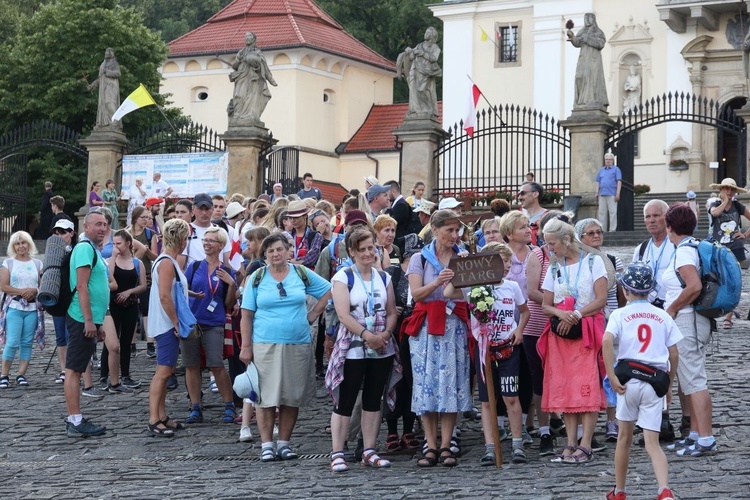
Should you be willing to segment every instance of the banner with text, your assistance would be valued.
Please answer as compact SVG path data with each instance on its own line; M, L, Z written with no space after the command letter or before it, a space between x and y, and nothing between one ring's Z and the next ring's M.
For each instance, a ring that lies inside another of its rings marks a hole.
M216 194L227 195L227 152L206 152L198 153L159 154L135 155L124 155L122 162L122 188L127 199L129 188L134 185L137 177L142 177L146 191L151 194L154 172L161 172L161 180L167 183L173 190L172 197L192 197L198 193Z

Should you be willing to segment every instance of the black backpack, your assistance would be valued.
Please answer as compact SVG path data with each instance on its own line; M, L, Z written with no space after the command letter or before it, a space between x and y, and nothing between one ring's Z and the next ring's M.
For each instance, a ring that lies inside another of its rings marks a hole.
M58 299L56 304L43 307L50 315L57 317L64 317L67 313L69 307L72 301L74 293L70 286L70 264L73 251L69 251L64 257L59 267L60 271L60 283ZM94 251L94 255L91 266L92 270L96 266L98 258L98 252L95 246L89 240L83 240L91 245ZM58 266L50 266L45 271Z

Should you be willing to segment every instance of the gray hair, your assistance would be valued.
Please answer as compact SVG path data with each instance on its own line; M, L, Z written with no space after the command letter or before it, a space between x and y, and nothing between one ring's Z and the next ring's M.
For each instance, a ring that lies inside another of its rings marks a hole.
M669 205L664 201L659 199L652 199L647 202L644 206L643 210L644 216L645 217L647 209L654 205L658 205L662 210L663 214L664 213L669 209Z
M573 226L557 218L553 218L544 224L543 233L546 240L550 235L561 241L565 241L566 236L570 244L578 248L578 244L575 237L575 231Z
M604 154L604 159L610 158L614 160L615 159L615 155L611 153L608 153Z
M586 228L591 225L596 225L600 230L604 230L601 222L594 218L587 218L579 221L575 224L575 234L578 241L582 241L583 236Z

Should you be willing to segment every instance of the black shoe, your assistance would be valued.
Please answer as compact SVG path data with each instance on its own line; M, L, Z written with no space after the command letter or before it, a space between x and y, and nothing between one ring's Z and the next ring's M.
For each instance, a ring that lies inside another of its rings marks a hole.
M103 377L99 379L99 388L102 390L107 390L107 389L109 386L110 385L108 377Z
M661 442L673 442L675 438L675 432L673 426L666 415L663 415L660 429L659 440Z
M541 456L554 455L554 450L555 440L550 434L545 434L540 437L540 441L539 454Z
M133 389L137 388L141 386L141 382L139 381L134 380L128 376L129 377L123 377L121 380L121 384L129 388Z
M550 428L551 434L555 437L567 437L566 429L564 423L562 419L550 419Z
M364 447L363 438L359 438L357 444L357 446L355 450L354 455L355 462L361 462L364 449Z
M147 345L146 354L148 358L154 358L156 357L156 353L155 348L153 344L149 344L151 345Z
M177 388L179 384L178 383L177 377L173 374L168 378L166 387L168 391L171 391Z
M593 452L597 452L602 451L607 449L607 448L606 444L599 443L596 439L592 437L591 444L591 449Z
M81 437L98 436L104 434L106 431L106 427L96 425L84 418L79 425L73 425L70 421L66 422L66 433L68 437L76 438Z

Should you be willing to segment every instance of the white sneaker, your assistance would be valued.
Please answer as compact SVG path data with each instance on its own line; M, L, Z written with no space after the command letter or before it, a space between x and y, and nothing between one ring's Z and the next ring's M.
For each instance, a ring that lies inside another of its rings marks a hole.
M246 426L242 426L244 427L241 427L239 441L242 442L251 442L253 439L252 433L250 427Z

